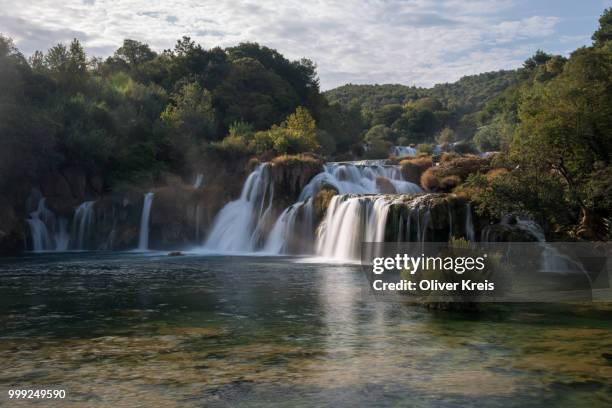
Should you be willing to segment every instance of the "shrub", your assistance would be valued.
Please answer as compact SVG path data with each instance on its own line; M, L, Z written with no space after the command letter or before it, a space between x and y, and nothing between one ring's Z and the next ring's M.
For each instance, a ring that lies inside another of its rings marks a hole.
M390 148L390 143L382 140L376 139L371 142L369 147L364 156L367 159L384 159L388 157Z
M260 155L273 150L274 148L274 140L270 131L260 131L255 133L252 144L256 153Z
M447 192L451 191L460 184L462 180L457 176L456 175L452 175L443 178L440 180L439 185L440 190Z
M453 151L459 154L478 154L478 150L472 142L466 141L463 141L456 143L452 148Z
M417 148L417 153L420 154L432 155L434 151L434 145L432 144L418 144L416 148Z
M421 176L421 183L422 187L430 191L448 191L456 187L463 182L472 174L485 173L489 170L490 164L490 159L482 158L475 156L466 156L464 157L459 157L441 162L439 166L430 168Z
M435 173L435 168L429 168L421 175L420 182L421 186L428 191L438 191L440 183L438 178Z
M220 142L211 142L205 149L207 152L217 154L226 159L234 159L247 157L253 154L253 148L246 143L242 137L236 136L228 136Z
M449 152L447 153L443 153L440 158L440 163L450 162L450 161L460 157L461 156L454 152Z
M489 170L486 175L487 181L490 182L494 180L496 178L507 173L508 173L508 169L504 168L495 168L490 170Z
M405 180L418 184L424 171L433 166L433 159L429 156L425 156L416 158L403 160L400 163L402 174Z
M462 157L458 157L441 163L437 170L439 177L444 177L454 175L459 176L463 181L471 174L477 173L479 172L484 173L489 170L490 160L486 158L481 158L477 156L466 156Z

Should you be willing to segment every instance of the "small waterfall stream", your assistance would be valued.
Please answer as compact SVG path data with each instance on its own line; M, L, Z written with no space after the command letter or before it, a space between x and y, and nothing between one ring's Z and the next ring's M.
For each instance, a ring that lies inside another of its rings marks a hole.
M193 188L198 189L203 187L204 181L204 176L202 173L198 173L195 178L193 185Z
M27 221L30 230L31 250L35 252L46 251L63 251L67 250L69 241L69 235L67 229L68 222L65 218L56 216L53 212L46 207L46 199L41 197L35 210L30 213L30 217Z
M154 197L154 193L149 192L144 195L139 236L139 240L138 247L139 250L148 250L149 234L149 229L151 209Z
M583 267L565 255L559 252L559 250L546 242L544 231L542 229L537 223L531 220L519 217L516 221L516 225L521 229L530 233L537 241L542 248L540 263L540 272L547 272L566 273L580 271L584 272Z
M88 241L92 232L93 212L95 201L85 201L76 208L72 225L71 239L71 243L70 245L71 249L81 250L88 249Z
M414 157L418 154L416 148L407 146L394 146L393 149L393 155L399 158L408 157Z
M218 214L204 246L207 250L227 252L250 252L255 251L263 238L265 226L269 220L274 194L274 190L270 175L270 165L266 163L258 166L248 177L243 187L240 198L227 204Z

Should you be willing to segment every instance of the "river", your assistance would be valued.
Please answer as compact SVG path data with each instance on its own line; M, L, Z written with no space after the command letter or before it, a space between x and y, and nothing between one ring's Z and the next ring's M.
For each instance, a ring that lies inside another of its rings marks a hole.
M358 266L307 262L296 257L243 257L195 256L169 257L162 253L50 253L0 260L0 401L5 401L7 388L53 388L66 390L66 401L43 402L60 406L271 406L333 406L540 407L611 406L612 400L612 306L574 305L500 306L476 314L427 310L418 306L376 300L367 290L367 281Z

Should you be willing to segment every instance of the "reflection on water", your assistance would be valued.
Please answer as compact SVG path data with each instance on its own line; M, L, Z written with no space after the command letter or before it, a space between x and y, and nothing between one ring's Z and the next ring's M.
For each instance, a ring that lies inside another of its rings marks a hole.
M178 257L105 254L48 255L0 262L0 399L4 404L8 388L63 388L69 396L62 406L271 406L365 405L378 406L610 406L612 402L612 310L604 306L513 306L471 315L436 313L408 305L377 301L364 289L367 283L357 266L302 264L276 258Z

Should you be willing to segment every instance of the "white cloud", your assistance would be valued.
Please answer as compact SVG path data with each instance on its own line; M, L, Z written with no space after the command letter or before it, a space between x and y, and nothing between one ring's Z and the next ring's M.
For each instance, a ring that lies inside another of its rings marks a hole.
M206 47L234 45L241 41L256 41L277 49L290 58L308 57L316 62L324 90L347 82L362 83L402 83L428 86L440 82L454 81L463 75L515 66L523 60L539 40L554 34L559 18L552 16L536 15L524 17L513 16L509 11L515 6L512 0L489 1L481 0L387 0L304 1L236 0L174 0L157 3L146 0L65 0L61 4L54 0L23 2L0 0L0 6L5 14L0 19L0 31L13 37L20 48L28 54L38 48L45 50L59 41L67 41L76 36L82 40L89 52L107 55L119 46L125 37L147 42L157 50L172 47L178 38L187 34Z

